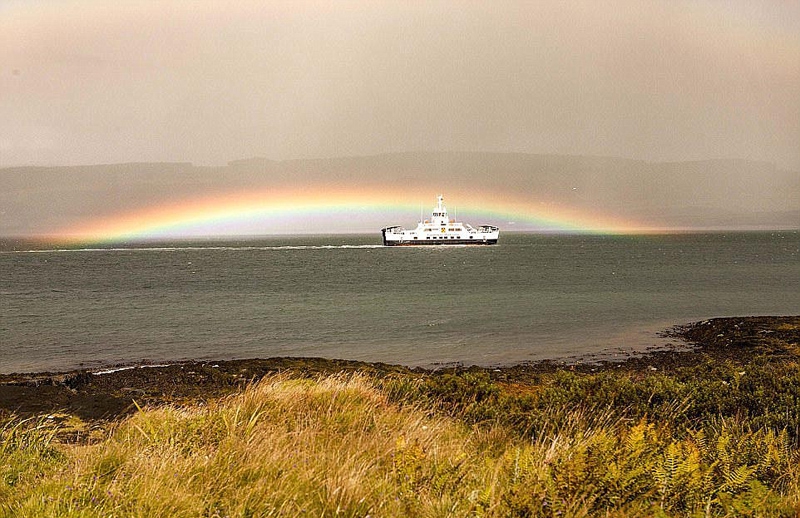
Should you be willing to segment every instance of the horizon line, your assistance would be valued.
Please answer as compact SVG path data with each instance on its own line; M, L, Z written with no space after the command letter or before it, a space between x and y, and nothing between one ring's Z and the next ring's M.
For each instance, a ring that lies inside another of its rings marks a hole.
M767 227L749 226L747 227L671 227L639 229L627 231L606 231L571 229L500 229L505 234L564 236L586 236L609 237L666 235L699 234L786 232L795 233L800 232L800 227ZM132 244L154 242L189 241L254 240L281 237L367 236L371 235L380 236L380 229L376 230L356 230L348 232L330 232L308 231L276 232L260 234L208 234L142 237L128 238L123 242ZM0 241L9 240L58 244L80 244L82 236L77 234L69 236L62 233L57 235L49 234L0 234ZM89 238L86 242L98 242Z

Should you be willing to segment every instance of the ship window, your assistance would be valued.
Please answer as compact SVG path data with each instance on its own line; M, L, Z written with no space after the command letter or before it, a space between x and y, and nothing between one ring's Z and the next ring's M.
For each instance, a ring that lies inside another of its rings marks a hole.
M419 238L417 236L416 235L414 238L415 240Z

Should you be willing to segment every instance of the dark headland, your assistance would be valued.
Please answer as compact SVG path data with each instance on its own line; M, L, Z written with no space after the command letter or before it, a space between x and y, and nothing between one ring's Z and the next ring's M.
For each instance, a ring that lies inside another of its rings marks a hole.
M61 373L0 374L0 417L11 415L22 417L52 413L62 419L73 416L88 423L118 419L135 411L137 406L199 402L231 394L267 375L279 372L311 377L327 374L356 371L380 377L389 376L433 377L461 372L482 373L495 382L513 384L535 384L540 376L564 370L589 373L616 372L645 377L656 373L669 375L702 364L723 363L744 366L753 361L777 363L796 362L800 357L800 316L719 318L675 327L665 332L669 336L686 342L690 347L656 351L618 361L568 363L548 361L501 367L454 367L432 370L377 363L313 358L280 358L213 361L194 361L156 366L139 365L99 373L86 370Z

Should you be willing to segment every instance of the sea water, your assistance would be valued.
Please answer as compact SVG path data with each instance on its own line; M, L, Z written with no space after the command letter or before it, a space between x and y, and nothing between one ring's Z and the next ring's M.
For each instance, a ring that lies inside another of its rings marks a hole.
M281 237L249 241L156 243L85 249L31 249L6 241L0 253L0 373L103 367L141 362L292 356L350 359L428 367L453 364L501 365L549 359L611 358L666 345L659 333L673 325L720 316L800 314L800 232L786 232L620 236L503 234L497 246L382 247L378 235Z

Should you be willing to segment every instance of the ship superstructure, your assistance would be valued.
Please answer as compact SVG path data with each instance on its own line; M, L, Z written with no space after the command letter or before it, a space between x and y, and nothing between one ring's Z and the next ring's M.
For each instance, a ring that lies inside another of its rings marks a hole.
M383 244L387 246L430 245L466 245L470 244L483 245L496 244L499 237L499 228L492 225L481 225L475 228L468 224L460 222L450 218L444 203L442 195L437 195L437 203L432 212L430 220L420 221L415 229L407 230L400 226L382 228Z

